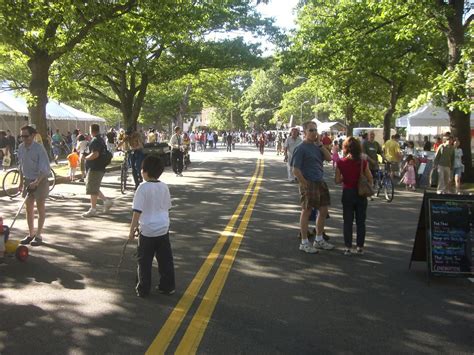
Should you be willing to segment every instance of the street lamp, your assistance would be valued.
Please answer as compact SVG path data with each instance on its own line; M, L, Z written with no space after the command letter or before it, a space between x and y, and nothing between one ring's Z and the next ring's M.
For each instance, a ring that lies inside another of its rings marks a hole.
M300 106L300 119L302 125L303 123L303 105L304 105L310 102L311 101L306 100L308 101L304 101Z

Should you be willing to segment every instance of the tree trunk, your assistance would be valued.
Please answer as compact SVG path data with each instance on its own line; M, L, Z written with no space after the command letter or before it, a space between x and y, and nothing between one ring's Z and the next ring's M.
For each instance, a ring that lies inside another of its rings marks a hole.
M465 31L463 25L464 0L456 0L450 3L451 9L447 16L449 30L447 34L448 48L448 71L460 70L462 68L456 68L461 59L461 53L464 43ZM451 133L459 139L461 147L463 151L463 157L465 166L464 181L474 182L474 173L472 164L471 143L470 113L466 113L456 108L449 112ZM461 101L463 97L463 92L458 92L453 90L447 94L448 103L457 102ZM463 70L457 77L461 88L466 84L466 76Z
M192 89L192 85L190 82L187 86L183 96L183 98L180 104L178 113L177 118L177 126L179 126L182 130L183 126L183 117L187 109L189 102L189 97Z
M399 87L393 83L392 83L390 87L390 105L389 107L384 114L383 129L384 127L383 134L383 138L385 142L391 138L391 130L393 114L395 113L396 109L396 105L398 100L399 94Z
M28 109L30 118L30 122L34 124L39 135L41 135L43 143L47 152L50 152L50 148L49 135L46 118L46 106L48 102L49 72L52 62L51 58L46 54L38 54L28 60L27 64L31 72L31 79L29 85L29 91L32 97L32 98L28 100Z
M353 123L354 111L354 106L350 103L346 105L345 115L345 119L347 128L347 136L352 136L353 132L354 122Z

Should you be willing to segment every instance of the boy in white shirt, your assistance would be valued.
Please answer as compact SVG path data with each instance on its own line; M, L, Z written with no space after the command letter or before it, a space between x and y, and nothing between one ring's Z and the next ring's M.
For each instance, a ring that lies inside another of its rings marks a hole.
M130 240L135 239L135 231L139 228L139 237L137 249L137 279L136 292L138 297L145 297L150 293L153 256L157 259L160 277L159 284L157 288L160 293L171 294L175 293L175 280L173 256L169 239L169 210L172 206L168 186L158 180L164 170L164 166L160 158L150 155L145 158L142 164L142 174L144 181L137 188L133 201L133 212L129 235Z

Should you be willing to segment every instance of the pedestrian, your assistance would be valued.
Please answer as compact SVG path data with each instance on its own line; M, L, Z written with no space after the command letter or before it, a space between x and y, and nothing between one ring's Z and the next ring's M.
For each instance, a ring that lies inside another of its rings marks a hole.
M48 177L50 173L50 165L48 155L43 145L34 142L34 137L36 130L32 127L27 125L21 128L21 137L23 141L18 148L18 163L21 176L20 181L19 190L22 191L22 196L26 199L25 203L26 207L26 217L29 233L25 238L20 241L20 244L27 245L37 246L41 245L43 241L42 232L46 217L45 201L49 193L49 186ZM36 232L34 227L35 207L35 203L38 214L38 218Z
M406 190L410 189L414 191L416 187L416 162L412 154L408 155L404 166L402 172L403 172L403 176L400 182L406 185Z
M386 141L382 148L384 155L386 159L390 164L390 174L392 178L399 173L400 169L400 162L403 156L399 143L400 135L397 133L392 136L390 140Z
M115 128L110 128L106 135L107 143L107 149L113 154L115 150L116 141L117 135L114 129Z
M439 135L437 138L436 136L436 140L434 144L433 143L433 148L436 153L438 149L442 144L443 144L442 139Z
M144 136L139 132L129 129L126 133L125 141L128 148L130 150L129 159L130 166L132 167L132 176L134 181L135 187L135 191L139 185L143 180L141 173L141 165L144 158L144 154L143 150L144 146Z
M196 151L196 135L194 131L192 131L190 135L189 135L191 147L191 151L194 152Z
M461 192L461 180L462 174L464 171L464 165L462 161L463 156L463 152L461 148L460 147L460 141L457 137L454 141L454 166L453 171L455 186L455 192L458 194L462 193Z
M454 165L454 147L452 144L452 140L453 140L451 136L444 136L445 142L439 146L433 163L433 168L438 170L438 180L437 193L440 194L448 193L450 189L450 184L452 173L452 169Z
M291 162L294 151L297 146L302 143L302 139L299 135L299 131L296 127L290 128L290 136L285 140L284 147L284 160L287 164L287 173L289 182L296 182L296 179L293 173Z
M207 139L210 150L211 149L213 148L214 139L213 134L211 131L207 134Z
M218 135L215 131L212 136L213 137L214 147L216 149L217 149L218 137Z
M282 132L278 132L278 133L276 137L276 151L277 155L281 155L283 152L283 139Z
M133 213L130 227L129 240L134 240L137 227L139 231L137 253L137 275L136 294L140 297L145 297L150 293L153 257L158 261L158 269L160 277L159 284L157 288L159 293L170 294L175 293L175 277L173 257L169 237L169 229L170 225L169 210L172 206L168 187L165 183L158 180L164 169L163 163L159 157L149 155L143 160L142 171L144 182L140 184L134 196L133 203Z
M86 176L85 158L88 154L88 148L89 142L88 142L83 134L79 134L77 138L77 140L76 149L79 154L80 162L81 177L79 181L83 183Z
M339 145L337 140L334 140L331 150L331 155L333 167L334 170L336 167L337 162L339 159Z
M99 197L104 203L104 212L107 213L113 205L113 200L106 197L100 190L103 177L105 173L105 163L103 162L105 157L106 145L100 134L100 128L98 124L92 124L90 127L90 133L93 138L91 140L89 146L89 154L85 157L87 174L86 179L86 194L90 196L90 209L81 216L84 217L92 217L98 215L96 205Z
M226 146L227 150L225 151L229 152L233 151L232 150L233 137L232 134L228 133L230 134L226 135L225 140L226 138L227 148Z
M75 176L76 172L79 162L79 156L76 148L74 148L72 153L70 153L67 157L69 169L69 180L72 182L76 181L75 180Z
M345 247L344 255L350 255L354 252L352 251L353 233L353 227L354 215L356 222L356 254L363 254L366 231L366 214L368 202L366 197L359 196L358 191L358 183L361 173L367 178L370 185L374 184L367 160L361 160L361 146L359 141L353 137L347 137L343 143L343 151L344 157L338 161L335 176L335 182L338 184L343 183L342 203L343 207L343 231Z
M262 155L264 154L265 142L266 144L265 134L262 132L259 137L257 143L261 156Z
M56 164L58 164L58 161L61 149L60 148L63 139L62 137L59 129L56 129L56 133L54 135L53 134L51 139L52 143L52 148L53 158Z
M300 227L301 239L299 250L308 253L317 253L319 249L331 250L335 247L324 240L323 236L325 220L327 216L330 203L330 198L328 186L323 179L323 161L331 161L331 157L330 153L319 140L316 122L309 121L304 124L305 138L303 142L297 146L293 154L291 164L294 170L294 174L298 180L300 189L301 203ZM307 238L308 226L308 221L311 214L312 208L318 209L318 215L316 221L316 237L312 246Z
M424 151L428 152L431 151L432 145L432 143L430 141L428 136L424 136L423 152Z
M174 133L170 139L169 144L171 148L171 162L172 168L177 177L181 177L183 169L183 151L184 149L181 134L181 128L177 126L174 129Z
M368 138L362 144L362 153L366 155L369 164L369 168L373 177L376 176L377 172L379 169L378 157L379 155L383 157L383 153L382 148L379 143L375 139L375 131L372 130L368 132Z

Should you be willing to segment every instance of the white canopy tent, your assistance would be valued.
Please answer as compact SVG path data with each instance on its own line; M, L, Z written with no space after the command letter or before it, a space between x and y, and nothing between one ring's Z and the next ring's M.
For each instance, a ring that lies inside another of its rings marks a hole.
M396 127L402 127L407 128L407 134L412 135L416 134L435 135L448 131L450 125L448 112L443 108L434 106L431 104L427 104L414 111L396 120ZM471 128L474 128L474 114L471 112L470 120Z
M90 124L95 123L99 124L102 131L105 127L105 119L89 114L62 103L60 103L50 98L46 108L46 116L48 128L53 130L59 129L62 134L77 128L84 132L88 132ZM22 96L16 96L9 88L2 87L0 90L0 129L9 130L13 132L19 132L20 127L30 122L28 109L26 101Z
M450 122L448 113L444 108L435 106L429 103L406 115L401 117L396 120L396 127L406 128L406 139L420 144L423 140L423 136L427 136L431 139L433 137L444 133L450 131ZM474 115L471 111L470 119L471 135L474 135ZM471 147L473 143L473 140L471 140Z

